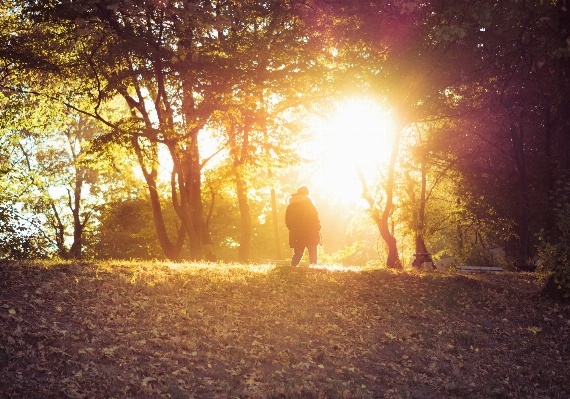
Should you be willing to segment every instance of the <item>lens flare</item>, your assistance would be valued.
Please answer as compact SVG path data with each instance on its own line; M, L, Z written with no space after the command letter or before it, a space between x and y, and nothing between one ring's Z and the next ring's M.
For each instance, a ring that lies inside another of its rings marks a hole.
M374 100L362 98L353 98L337 103L335 108L326 119L320 119L313 128L315 134L310 150L315 160L316 168L312 177L312 186L339 202L348 203L355 203L365 205L361 197L362 193L362 186L356 170L361 169L365 176L377 173L379 168L384 168L389 160L394 132L394 125L391 119L389 111L385 110Z

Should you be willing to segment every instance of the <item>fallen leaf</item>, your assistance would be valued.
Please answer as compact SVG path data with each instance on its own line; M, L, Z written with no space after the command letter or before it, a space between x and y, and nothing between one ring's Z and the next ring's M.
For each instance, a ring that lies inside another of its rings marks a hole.
M142 386L147 386L149 382L153 381L157 381L157 379L152 377L147 377L143 378L143 379L141 383Z
M538 327L530 326L532 327L528 327L527 330L531 332L535 335L539 332L543 331L542 330L542 328Z

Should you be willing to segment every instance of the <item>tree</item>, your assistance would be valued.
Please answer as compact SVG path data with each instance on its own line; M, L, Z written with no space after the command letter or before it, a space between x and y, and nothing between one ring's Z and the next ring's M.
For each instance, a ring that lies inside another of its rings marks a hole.
M162 259L164 255L157 239L152 219L152 211L146 198L131 198L108 202L100 209L100 223L93 235L93 243L88 254L98 259ZM170 214L167 220L167 225L171 230L175 227L173 223L175 216Z
M128 144L136 154L148 188L159 239L167 257L178 260L185 237L189 237L192 259L202 257L201 245L210 241L202 215L200 156L197 136L215 110L224 107L224 99L233 96L248 77L248 70L275 73L284 81L296 74L300 64L285 64L278 58L266 59L267 47L252 47L252 36L248 34L237 35L233 32L253 30L254 25L244 25L239 15L265 19L259 25L278 51L287 51L288 41L282 42L278 38L294 38L297 49L311 47L311 37L307 32L301 33L303 23L299 16L303 6L275 1L223 2L204 1L195 3L171 2L158 5L140 2L106 5L79 0L71 5L65 2L52 6L29 5L24 13L33 19L53 24L73 33L75 46L69 49L73 55L59 60L61 70L67 73L72 67L76 78L80 78L93 103L92 108L81 110L107 124L113 132L100 140L112 140ZM157 191L159 154L169 153L173 165L171 175L171 204L179 217L180 227L172 241L164 225L161 196ZM106 100L117 95L123 96L131 111L131 116L113 120L105 118L102 112ZM69 94L67 104L77 108ZM238 53L242 47L250 51L246 54ZM228 40L234 40L234 45L226 46Z

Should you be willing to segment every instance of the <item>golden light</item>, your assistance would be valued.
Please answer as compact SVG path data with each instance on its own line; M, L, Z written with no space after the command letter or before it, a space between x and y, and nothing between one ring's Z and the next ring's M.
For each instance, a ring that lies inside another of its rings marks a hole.
M394 132L394 126L389 111L383 108L374 100L363 98L352 98L337 103L326 119L322 119L314 126L315 138L310 144L316 163L316 169L311 178L311 186L332 200L347 203L365 204L362 198L362 186L358 176L357 169L361 169L365 175L377 174L379 169L386 167L389 160Z

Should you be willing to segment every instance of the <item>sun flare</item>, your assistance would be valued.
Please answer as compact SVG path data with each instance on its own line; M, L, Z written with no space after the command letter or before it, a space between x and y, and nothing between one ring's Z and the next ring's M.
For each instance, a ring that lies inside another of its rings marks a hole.
M321 119L314 128L315 138L311 145L315 154L316 164L316 170L312 177L311 182L314 187L329 196L333 196L335 200L346 203L362 203L362 186L358 176L357 169L362 170L365 176L376 173L388 163L391 151L394 128L390 113L373 100L361 98L354 98L337 103L335 108L326 119Z

